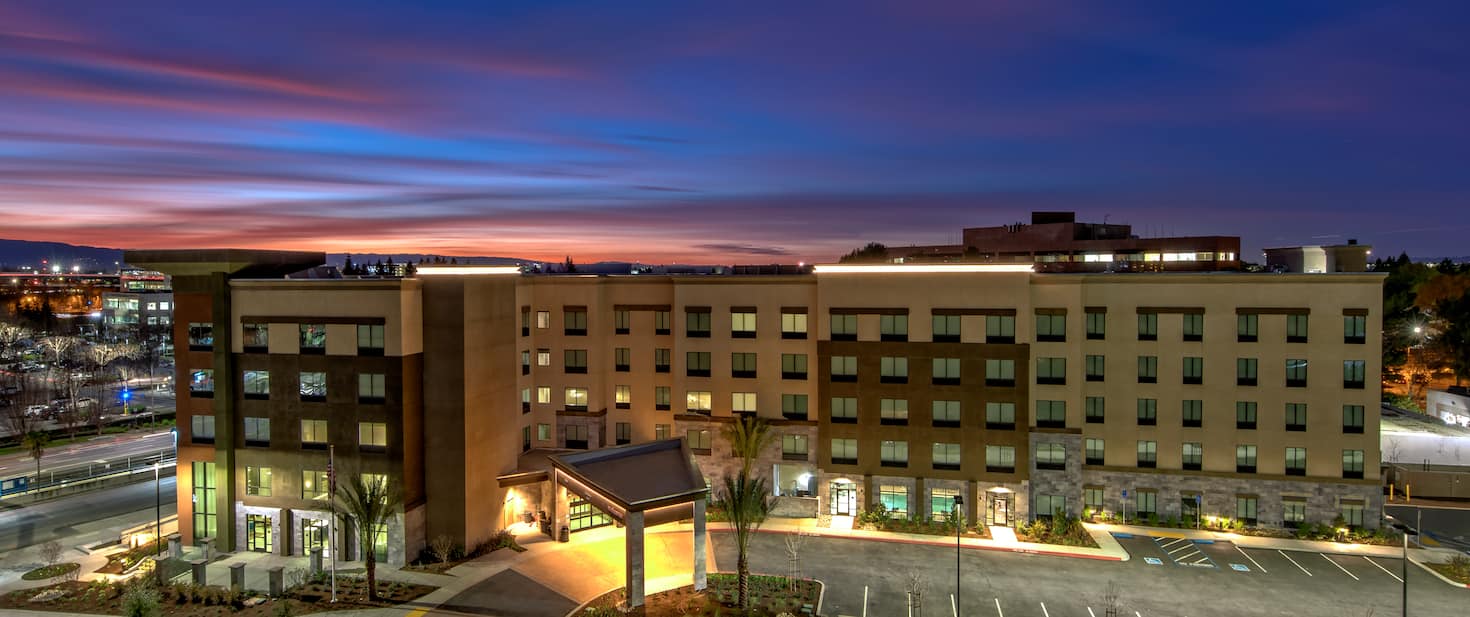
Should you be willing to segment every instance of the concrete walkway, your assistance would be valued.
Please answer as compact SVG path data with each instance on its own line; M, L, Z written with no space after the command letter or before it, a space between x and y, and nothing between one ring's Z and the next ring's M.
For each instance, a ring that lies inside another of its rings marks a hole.
M966 548L1061 556L1113 561L1127 561L1129 556L1119 543L1102 526L1084 523L1084 527L1089 531L1099 548L1065 546L1027 542L998 538L985 539L963 538L959 540L960 545ZM955 546L957 540L952 537L931 535L854 529L843 529L820 527L816 519L770 519L758 530L763 533L798 533L826 537L838 537L863 540L946 546ZM727 523L710 522L708 526L709 531L729 531L733 528ZM679 523L682 528L689 529L693 526L688 523Z

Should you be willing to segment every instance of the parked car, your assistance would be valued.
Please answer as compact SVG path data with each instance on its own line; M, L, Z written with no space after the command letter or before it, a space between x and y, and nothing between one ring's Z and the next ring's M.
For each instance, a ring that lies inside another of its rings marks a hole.
M49 407L45 405L31 405L26 408L25 413L28 416L33 417L37 417L45 415L49 411Z
M97 405L98 402L95 398L87 397L76 399L76 408L89 408Z

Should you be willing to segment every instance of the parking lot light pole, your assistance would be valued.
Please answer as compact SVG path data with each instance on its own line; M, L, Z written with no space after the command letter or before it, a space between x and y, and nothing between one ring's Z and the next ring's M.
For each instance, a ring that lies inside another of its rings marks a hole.
M1408 570L1407 566L1409 561L1408 550L1408 537L1410 533L1418 534L1419 530L1411 528L1405 523L1390 515L1385 515L1385 518L1391 521L1391 526L1400 531L1403 535L1401 572L1402 592L1402 616L1407 617L1408 587L1407 589Z
M961 538L963 521L962 516L964 500L962 495L956 495L954 499L955 515L954 520L956 527L956 581L954 603L955 617L959 617L960 613L960 608L961 572L960 568L961 546Z
M161 492L160 475L161 461L154 463L155 479L156 513L155 530L155 555L161 552L160 544L161 538Z

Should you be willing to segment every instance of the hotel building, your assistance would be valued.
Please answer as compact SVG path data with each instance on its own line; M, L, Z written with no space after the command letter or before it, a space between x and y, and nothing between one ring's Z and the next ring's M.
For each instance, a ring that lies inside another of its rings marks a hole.
M945 517L961 494L968 519L998 526L1087 509L1163 518L1205 515L1273 526L1344 518L1351 525L1377 526L1380 501L1378 430L1382 274L1032 273L1029 266L968 264L817 266L814 273L753 275L526 275L511 267L424 266L413 279L291 279L285 274L320 264L323 254L241 251L137 251L127 262L173 274L180 391L179 513L185 542L213 537L221 548L296 554L324 542L326 448L334 446L338 470L384 474L405 499L375 544L389 563L403 563L441 533L472 544L515 522L548 511L553 525L574 531L608 522L586 499L555 499L536 475L550 453L683 437L712 484L738 466L720 428L743 413L766 418L779 436L759 460L783 514L828 517L854 514L878 504L913 517Z

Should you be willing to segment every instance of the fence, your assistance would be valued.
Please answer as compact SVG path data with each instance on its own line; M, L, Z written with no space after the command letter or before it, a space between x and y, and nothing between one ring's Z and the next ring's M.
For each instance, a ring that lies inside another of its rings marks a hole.
M0 482L0 500L22 495L58 494L91 490L102 486L128 483L142 480L153 473L155 464L159 466L158 473L165 476L174 476L176 459L172 447L154 453L125 456L106 461L72 465L42 472L39 481L30 481L32 475L16 478L7 478Z

